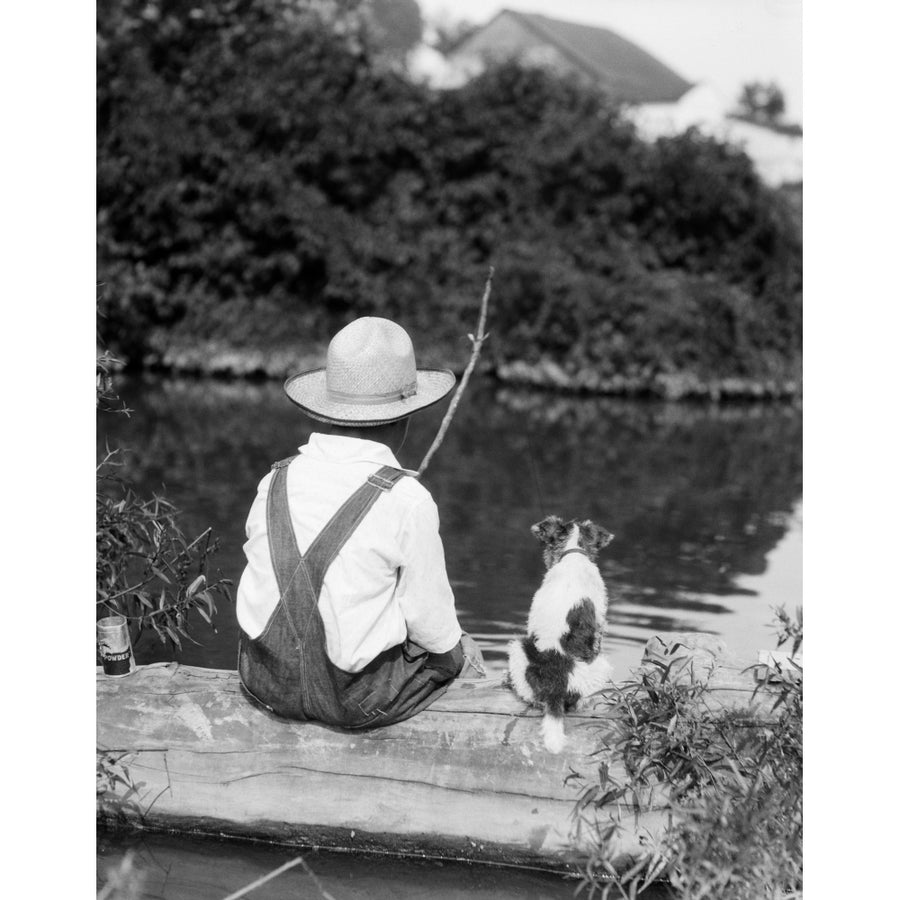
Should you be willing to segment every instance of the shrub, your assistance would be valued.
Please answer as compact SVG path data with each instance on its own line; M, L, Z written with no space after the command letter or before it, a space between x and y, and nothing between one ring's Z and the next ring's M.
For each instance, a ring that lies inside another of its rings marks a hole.
M135 639L146 628L150 628L164 643L168 640L180 648L182 637L189 637L189 612L195 611L210 624L216 611L216 596L229 596L230 580L222 579L210 583L207 577L208 556L217 549L209 529L192 541L187 541L177 524L177 510L163 498L156 496L149 500L138 497L131 488L114 474L118 450L111 450L97 466L96 528L97 532L97 615L119 614L127 618ZM110 375L110 367L115 361L105 352L97 358L97 406L102 411L129 412L122 406L118 406Z
M612 895L632 898L654 881L668 880L678 897L732 900L797 897L802 889L802 670L794 664L761 666L764 689L779 684L771 715L764 717L711 709L707 684L686 668L677 643L666 648L664 660L653 659L637 680L605 690L615 729L595 779L584 784L575 812L596 831L597 848L584 869L582 885L605 899ZM648 844L626 872L617 874L612 864L611 841L621 827L621 815L644 810L661 791L666 791L675 815L658 844ZM782 609L777 612L780 625L779 646L790 641L792 658L802 644L802 618L793 621ZM625 770L624 778L612 778L609 770L619 764Z

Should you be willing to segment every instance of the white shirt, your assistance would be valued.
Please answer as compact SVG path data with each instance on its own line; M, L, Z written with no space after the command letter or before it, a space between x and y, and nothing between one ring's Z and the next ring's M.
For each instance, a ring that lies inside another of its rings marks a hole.
M413 477L405 477L379 497L327 570L317 605L324 624L328 656L335 665L348 672L359 671L381 652L410 638L432 653L447 653L460 640L461 630L456 617L453 594L447 576L437 508L429 492ZM401 468L391 450L382 443L314 432L287 469L287 490L293 528L302 555L344 501L383 465ZM269 552L266 511L271 472L261 480L246 523L247 540L243 548L248 561L239 584L236 603L237 619L242 629L251 639L261 634L279 601L279 591Z

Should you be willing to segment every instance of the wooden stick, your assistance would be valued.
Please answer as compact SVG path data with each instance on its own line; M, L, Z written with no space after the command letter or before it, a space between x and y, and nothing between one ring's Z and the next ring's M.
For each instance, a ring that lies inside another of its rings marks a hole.
M322 897L326 900L334 900L333 896L325 890L315 875L306 863L303 857L299 856L234 893L228 895L224 900L236 900L245 896L259 887L288 870L300 864L307 873L314 881Z
M482 299L479 318L476 333L468 335L472 345L472 354L461 378L460 383L454 395L435 438L420 465L416 477L421 478L444 438L479 357L483 343L490 336L484 332L494 269L491 265L487 278Z

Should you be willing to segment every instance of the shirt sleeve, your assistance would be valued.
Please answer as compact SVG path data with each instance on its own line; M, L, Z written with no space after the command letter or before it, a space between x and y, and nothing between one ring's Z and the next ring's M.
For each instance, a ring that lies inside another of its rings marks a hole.
M407 624L408 638L432 653L445 653L453 649L460 639L462 632L456 616L454 596L448 579L442 542L439 533L439 518L436 504L430 496L425 496L411 508L401 527L399 541L404 561L398 582L396 595Z
M243 547L247 562L239 582L236 598L236 615L241 628L251 639L260 636L277 603L278 597L277 582L269 551L266 519L268 488L271 481L271 472L261 480L244 528L247 539Z

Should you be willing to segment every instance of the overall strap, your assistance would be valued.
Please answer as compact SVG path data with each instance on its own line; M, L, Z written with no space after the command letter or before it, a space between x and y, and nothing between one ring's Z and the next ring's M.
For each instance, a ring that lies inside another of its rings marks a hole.
M291 520L287 488L287 466L291 460L283 460L273 466L273 474L269 488L267 504L267 528L270 554L280 593L279 603L285 607L287 619L297 641L304 635L313 613L317 612L318 599L325 573L339 551L381 494L390 490L406 473L386 465L371 475L345 502L332 517L310 546L305 557L300 554ZM297 602L285 602L293 596L299 597Z
M267 534L270 557L279 590L279 606L284 607L285 617L297 645L299 645L298 624L291 612L290 605L285 602L291 588L303 590L309 580L297 575L303 566L303 560L299 551L290 515L287 493L287 469L294 456L273 463L267 499ZM304 622L308 616L303 616Z
M367 480L359 487L337 511L308 548L305 559L310 575L311 584L318 597L325 574L336 556L371 508L381 495L390 491L399 480L405 476L404 471L388 466L382 468L368 476Z

